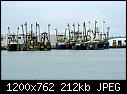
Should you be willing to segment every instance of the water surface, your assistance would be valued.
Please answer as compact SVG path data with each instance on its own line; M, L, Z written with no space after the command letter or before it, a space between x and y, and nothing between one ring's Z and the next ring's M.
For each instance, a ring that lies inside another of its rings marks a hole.
M125 80L126 78L126 49L124 48L120 48L122 49L117 49L97 50L61 50L41 51L14 51L10 52L6 51L1 51L1 79L4 80Z

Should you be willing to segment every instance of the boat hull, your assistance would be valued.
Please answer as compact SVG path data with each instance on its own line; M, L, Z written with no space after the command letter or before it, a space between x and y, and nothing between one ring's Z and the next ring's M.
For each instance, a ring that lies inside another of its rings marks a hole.
M50 43L46 43L45 45L45 43L41 43L39 49L41 51L50 51L51 49L51 44Z
M56 43L56 49L66 49L66 44L64 43Z
M9 44L8 47L8 51L17 51L17 44Z
M104 49L109 49L109 43L110 42L106 41L104 43Z
M86 46L82 44L78 45L75 45L73 49L76 50L87 50L87 46Z

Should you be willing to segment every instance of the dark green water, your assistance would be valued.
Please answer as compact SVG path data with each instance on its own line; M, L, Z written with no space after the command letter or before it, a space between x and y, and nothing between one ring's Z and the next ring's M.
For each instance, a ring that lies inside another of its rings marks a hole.
M122 49L117 49L97 50L61 50L41 51L23 51L15 52L1 51L1 79L4 80L122 80L126 79L126 49L124 48L120 48Z

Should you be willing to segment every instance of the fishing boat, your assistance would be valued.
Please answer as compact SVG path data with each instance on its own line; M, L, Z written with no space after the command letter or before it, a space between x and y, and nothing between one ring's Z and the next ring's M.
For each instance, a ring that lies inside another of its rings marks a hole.
M43 32L42 34L41 32L41 40L39 48L39 50L44 51L51 50L51 44L49 40L49 37L47 32Z
M5 38L6 39L3 35L2 33L1 36L1 50L6 50L5 44L4 43Z
M88 49L93 50L99 50L108 49L109 47L109 43L108 41L109 37L108 39L109 35L109 28L108 26L108 30L107 35L105 31L104 33L104 25L103 26L103 32L99 32L98 26L97 28L96 26L97 22L95 19L95 29L93 30L90 29L87 31L91 33L89 35L90 37L88 41L87 40L88 44ZM105 23L103 20L103 24Z
M50 28L49 27L52 25L48 24L48 32L48 33L44 31L43 33L40 33L40 28L38 23L39 31L39 42L38 43L40 52L41 51L50 51L51 49L50 35Z
M54 29L56 30L56 38L57 40L56 45L56 49L67 49L68 45L67 47L67 41L66 38L67 40L66 35L66 30L68 29L65 29L65 34L59 34L57 30L58 29Z
M36 46L36 38L33 34L32 37L30 33L27 40L29 41L27 41L28 43L28 50L30 51L34 51L38 50ZM29 36L30 36L30 37L29 38Z
M86 44L85 43L85 36L87 35L84 35L84 29L82 33L82 31L80 31L79 26L80 26L78 22L78 29L79 30L75 31L75 25L73 22L73 26L74 28L70 33L70 40L72 43L71 42L72 48L72 49L77 50L86 50L87 48Z
M37 33L34 33L32 29L33 24L31 24L31 32L30 30L28 34L27 29L26 30L26 42L25 43L26 47L25 48L29 51L35 51L39 50L38 47ZM36 30L36 32L37 32L37 31Z
M18 47L17 40L16 39L16 35L13 34L8 36L8 40L9 42L7 47L8 51L17 51Z
M20 50L23 51L27 51L27 40L28 36L27 29L27 23L26 21L24 25L22 23L21 27L22 25L22 34L20 34L18 38L19 42ZM24 26L25 24L26 28L26 33L25 35L24 29L23 25ZM20 41L21 39L21 43Z
M104 41L104 49L109 49L110 45L109 44L109 31L110 27L108 27L107 30L107 36Z
M73 49L78 50L85 50L85 45L83 43L82 37L82 33L81 32L77 32L75 35L76 39L75 40L75 44Z
M18 37L19 26L17 30L17 36L15 33L11 34L8 26L9 35L7 37L7 42L8 40L7 46L7 50L10 51L15 51L19 50Z

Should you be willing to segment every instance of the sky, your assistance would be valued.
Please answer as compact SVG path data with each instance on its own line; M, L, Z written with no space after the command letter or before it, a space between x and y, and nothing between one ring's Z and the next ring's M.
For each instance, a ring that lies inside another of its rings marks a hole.
M33 24L33 28L34 32L35 30L36 21L40 26L40 28L41 32L48 31L48 22L51 26L50 27L50 32L51 34L55 34L55 28L57 28L58 32L63 33L67 27L68 21L69 23L72 31L73 29L73 23L75 23L76 29L77 31L78 27L78 23L80 24L80 28L81 32L83 29L83 25L84 21L86 24L86 28L88 31L89 27L94 30L94 24L96 19L97 23L98 28L99 26L99 31L101 32L103 31L103 27L104 25L104 31L107 31L107 27L110 27L109 33L110 31L110 36L126 36L126 1L1 1L1 32L2 34L6 34L8 33L8 29L7 28L9 27L11 32L17 32L17 28L20 27L19 32L22 33L21 23L22 24L24 24L26 21L28 26L28 31L30 31L30 25ZM103 21L105 21L105 24L103 25ZM90 20L90 24L88 23Z

